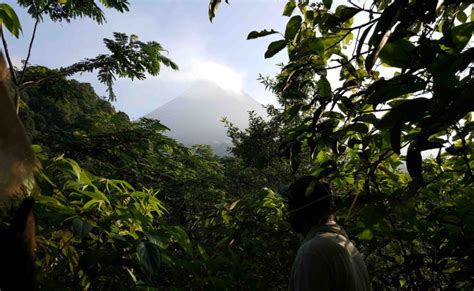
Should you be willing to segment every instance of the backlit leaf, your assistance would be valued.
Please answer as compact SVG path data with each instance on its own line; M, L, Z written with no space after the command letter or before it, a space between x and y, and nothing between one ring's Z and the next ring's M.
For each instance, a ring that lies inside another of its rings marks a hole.
M267 51L265 53L265 58L270 58L285 48L287 44L287 41L285 40L280 40L278 41L272 42L268 47Z
M296 7L296 2L295 0L292 0L288 1L284 8L283 15L284 16L291 16L291 15Z
M339 5L336 9L335 14L339 17L339 21L341 22L345 22L362 10L352 7L348 7L344 5Z
M470 22L468 23L462 24L453 28L451 32L451 37L453 42L457 48L458 50L462 50L468 44L470 39L472 36L474 29L474 22Z
M269 31L265 29L266 30L258 31L254 31L250 32L248 36L247 35L247 40L254 39L265 36L273 34L278 33L277 31L273 30L273 29Z
M328 80L323 76L321 76L319 81L318 82L317 86L318 90L318 94L323 97L330 97L332 94L331 86Z
M158 276L158 273L161 262L161 255L158 246L150 242L140 242L137 246L137 254L141 265L144 270L149 274L154 277Z
M413 61L414 55L415 46L408 40L404 39L399 39L398 41L392 42L387 43L381 51L379 56L382 61L387 64L394 67L402 68L409 67Z
M285 39L289 41L290 41L294 38L298 31L301 25L302 21L302 20L301 16L297 15L298 16L294 16L288 21L285 32Z
M11 7L10 5L4 3L0 3L0 20L1 24L17 38L19 37L19 34L22 30L21 24L16 13Z

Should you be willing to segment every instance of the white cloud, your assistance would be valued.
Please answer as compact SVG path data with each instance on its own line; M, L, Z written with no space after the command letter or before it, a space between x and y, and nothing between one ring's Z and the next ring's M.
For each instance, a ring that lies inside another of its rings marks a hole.
M197 59L191 61L189 68L187 70L182 68L181 71L175 74L166 76L175 81L185 82L203 80L210 81L216 83L222 88L239 92L242 90L245 73L241 73L226 65L206 60L195 60Z

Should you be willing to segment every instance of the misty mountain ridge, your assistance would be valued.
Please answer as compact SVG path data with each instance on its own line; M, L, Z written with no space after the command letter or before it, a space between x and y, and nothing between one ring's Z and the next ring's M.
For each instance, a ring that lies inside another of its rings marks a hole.
M219 155L229 155L226 151L227 147L231 145L231 139L226 135L227 130L222 121L223 116L241 130L248 127L248 123L249 111L254 111L258 116L267 117L266 111L260 103L244 92L238 92L222 88L217 84L210 81L199 81L179 96L149 113L143 117L158 120L170 129L167 135L188 146L196 144L208 144L212 146L215 152Z

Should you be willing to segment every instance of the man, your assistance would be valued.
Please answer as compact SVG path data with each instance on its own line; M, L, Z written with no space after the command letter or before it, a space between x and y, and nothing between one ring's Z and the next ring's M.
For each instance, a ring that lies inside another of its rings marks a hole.
M290 222L293 229L306 237L299 249L292 269L289 290L305 290L370 290L370 284L367 269L362 257L356 248L351 242L342 228L335 222L333 212L333 201L331 191L328 184L318 181L314 176L305 176L300 178L289 187L288 191Z

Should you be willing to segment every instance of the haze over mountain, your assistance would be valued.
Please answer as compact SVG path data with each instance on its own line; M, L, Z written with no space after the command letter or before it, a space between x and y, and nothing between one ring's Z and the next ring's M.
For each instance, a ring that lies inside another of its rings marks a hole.
M221 120L224 116L235 125L241 129L245 129L248 125L248 112L253 111L260 116L266 116L266 112L262 105L245 93L222 88L218 85L209 81L199 81L181 95L144 116L147 118L159 120L171 130L166 134L186 145L201 144L210 144L218 155L225 155L227 146L230 145L230 139L226 134L226 129Z

